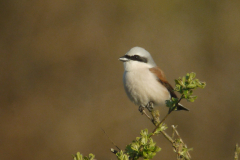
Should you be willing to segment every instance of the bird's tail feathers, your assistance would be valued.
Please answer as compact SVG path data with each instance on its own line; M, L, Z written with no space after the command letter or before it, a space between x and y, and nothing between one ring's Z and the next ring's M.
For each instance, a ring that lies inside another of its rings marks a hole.
M190 110L182 105L183 104L178 103L177 110L183 110L188 111Z

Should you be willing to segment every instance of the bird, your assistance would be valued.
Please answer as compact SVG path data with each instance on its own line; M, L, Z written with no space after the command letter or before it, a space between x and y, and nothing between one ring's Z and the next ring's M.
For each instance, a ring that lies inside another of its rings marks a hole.
M150 112L156 106L161 106L165 105L166 101L171 99L172 97L177 98L177 96L174 92L174 90L167 80L164 73L155 63L151 55L148 51L143 48L137 46L132 48L123 56L118 59L123 62L124 67L123 82L125 91L128 97L134 104L139 106L140 113L146 107ZM175 110L183 110L190 111L178 102L178 104Z

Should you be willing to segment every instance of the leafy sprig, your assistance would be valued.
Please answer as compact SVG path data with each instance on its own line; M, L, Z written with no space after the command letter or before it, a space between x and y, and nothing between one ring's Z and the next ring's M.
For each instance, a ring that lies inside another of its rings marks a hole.
M197 79L195 79L196 75L197 74L193 72L191 73L187 73L186 76L182 77L183 78L179 77L178 79L175 79L175 86L174 91L179 92L181 95L181 99L172 97L171 99L166 101L166 106L170 108L169 109L170 112L176 109L177 107L177 106L182 99L186 99L189 102L194 102L197 98L197 96L195 95L193 95L193 90L197 88L205 88L206 84L205 82L202 82Z
M160 147L156 146L156 144L151 137L151 134L149 134L147 129L141 130L140 137L136 137L136 140L135 140L131 143L127 145L125 151L121 151L116 154L118 160L136 160L140 158L141 156L144 160L148 160L153 158L156 154L156 153L160 151L161 149Z
M117 156L118 160L136 160L140 158L147 160L152 159L161 149L160 147L156 146L156 144L151 137L157 134L161 133L173 144L174 150L177 154L177 159L181 159L187 160L191 158L189 151L193 149L188 149L186 145L181 138L177 132L176 127L172 126L175 132L178 136L178 138L174 139L169 136L165 131L167 128L166 124L163 123L172 111L176 110L181 104L179 103L182 99L186 99L189 102L194 102L198 96L193 95L193 90L197 88L205 88L206 84L205 82L202 82L195 78L197 74L193 72L191 73L187 73L185 77L180 77L175 80L176 85L175 86L174 91L181 93L181 98L176 98L172 97L171 99L166 101L166 106L169 107L169 112L160 122L159 117L159 112L155 111L151 111L152 119L144 112L156 127L152 133L148 133L147 129L142 130L140 133L140 137L136 137L136 139L126 146L125 151L121 150L117 147L120 151L111 151ZM90 153L88 157L84 156L84 158L79 152L73 156L74 160L94 160L94 155ZM240 150L238 146L236 146L235 160L236 158L237 160Z
M96 156L91 153L87 156L83 156L80 152L78 152L74 155L73 156L73 160L94 160L95 157Z
M191 73L187 73L185 77L180 77L177 79L175 81L176 86L174 90L178 92L182 95L183 95L183 98L190 102L194 102L196 100L197 96L193 96L192 93L193 95L193 90L197 88L205 88L206 84L205 82L202 82L197 79L195 79L196 75L197 74L193 72Z

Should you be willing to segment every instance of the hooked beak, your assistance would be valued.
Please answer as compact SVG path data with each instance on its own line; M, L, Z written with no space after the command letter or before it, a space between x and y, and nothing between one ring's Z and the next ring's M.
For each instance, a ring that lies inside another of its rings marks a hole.
M127 59L125 55L121 57L117 60L123 61L121 62L125 62L129 61L128 57Z

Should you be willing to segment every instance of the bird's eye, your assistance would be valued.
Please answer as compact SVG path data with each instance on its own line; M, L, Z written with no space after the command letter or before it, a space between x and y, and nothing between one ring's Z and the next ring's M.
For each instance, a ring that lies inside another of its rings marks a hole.
M131 55L133 56L129 56L129 59L136 61L147 63L147 58L142 57L138 55Z
M134 55L134 59L138 60L140 57L138 55Z

